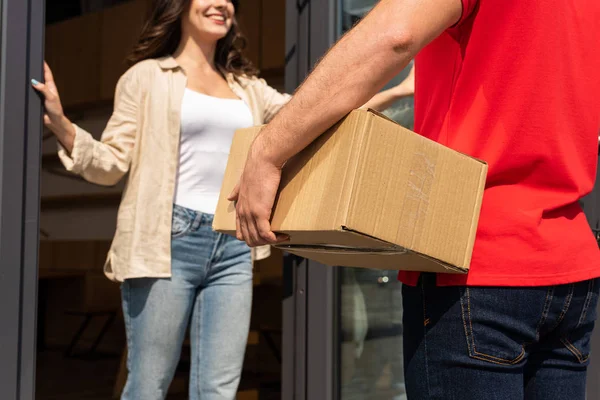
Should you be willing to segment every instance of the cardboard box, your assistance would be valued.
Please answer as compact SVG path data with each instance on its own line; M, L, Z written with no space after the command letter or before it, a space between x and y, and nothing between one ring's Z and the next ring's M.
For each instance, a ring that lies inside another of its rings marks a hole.
M469 268L483 194L487 169L486 164L436 143L404 128L371 110L355 110L286 164L272 218L272 230L290 235L290 241L278 247L291 253L330 265L402 270L466 273ZM231 234L235 233L235 208L226 198L239 179L251 143L261 128L251 128L236 132L233 142L213 226L216 231Z

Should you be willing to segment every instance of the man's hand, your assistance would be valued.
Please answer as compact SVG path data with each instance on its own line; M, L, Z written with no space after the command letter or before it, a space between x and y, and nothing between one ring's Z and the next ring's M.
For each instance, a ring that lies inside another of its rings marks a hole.
M240 181L229 197L229 201L236 201L236 218L237 238L246 242L249 246L253 247L268 244L273 244L287 240L287 236L275 234L271 231L270 220L281 177L281 168L260 155L259 147L255 143L250 152Z

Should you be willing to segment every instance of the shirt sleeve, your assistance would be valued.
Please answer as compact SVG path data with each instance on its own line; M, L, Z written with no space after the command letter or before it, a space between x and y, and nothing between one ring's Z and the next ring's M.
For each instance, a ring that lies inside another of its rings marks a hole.
M137 113L140 100L137 78L130 70L120 78L116 89L113 113L99 141L94 139L92 135L80 127L74 124L76 132L73 149L70 155L59 143L58 156L67 170L80 175L85 179L95 184L111 186L116 184L129 170L131 160L137 132Z
M263 98L264 104L264 123L268 123L291 98L290 94L280 93L275 89L269 86L263 79L259 79L258 83L262 89Z
M479 0L461 0L462 6L462 13L460 18L456 24L455 23L455 27L460 25L471 16L478 6Z

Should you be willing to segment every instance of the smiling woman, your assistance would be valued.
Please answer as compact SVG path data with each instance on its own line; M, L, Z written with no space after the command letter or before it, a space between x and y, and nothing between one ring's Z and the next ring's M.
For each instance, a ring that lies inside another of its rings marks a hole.
M269 248L250 249L244 243L212 231L212 221L233 133L237 129L265 123L288 101L289 96L281 94L256 77L256 70L242 54L244 42L236 23L236 0L154 0L149 16L129 59L131 67L120 79L116 89L114 111L100 141L67 119L63 111L58 89L49 66L45 67L45 83L31 82L45 97L45 123L62 145L59 156L67 169L96 184L113 185L129 173L128 182L118 211L116 232L105 266L105 273L111 279L122 282L122 300L128 343L128 376L121 399L164 400L178 363L184 338L189 326L191 343L190 399L229 400L236 396L248 336L252 298L252 261L268 257Z
M226 10L230 15L226 18L224 12L213 9L209 14L203 15L207 11L206 6L210 2L206 0L162 0L156 2L156 6L151 9L150 14L138 42L128 58L129 65L151 58L157 58L173 54L181 44L182 31L185 26L195 28L194 32L202 32L206 35L215 35L217 43L215 58L215 64L220 71L241 75L255 76L258 72L243 55L242 52L246 45L246 40L239 29L235 14L239 6L238 0L221 0L227 5ZM188 13L186 18L181 18L184 13ZM207 23L206 19L210 19L211 24Z

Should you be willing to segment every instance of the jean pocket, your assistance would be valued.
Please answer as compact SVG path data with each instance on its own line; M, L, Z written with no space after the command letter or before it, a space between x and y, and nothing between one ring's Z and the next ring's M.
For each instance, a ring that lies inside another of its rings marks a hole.
M174 238L180 237L186 234L190 229L194 221L194 217L189 211L182 207L178 206L174 206L173 209L172 216L171 237Z
M597 316L597 310L600 288L599 279L593 279L587 282L588 289L582 305L577 324L571 331L561 336L561 341L566 348L573 354L579 363L583 364L587 362L589 358L591 347L591 338Z
M520 325L518 321L535 319L533 312L527 311L523 314L519 310L522 294L517 293L509 288L464 288L461 294L461 306L463 322L469 356L474 359L501 365L516 365L525 359L525 344L535 339L535 329L531 329L531 324ZM539 320L539 311L536 316Z

